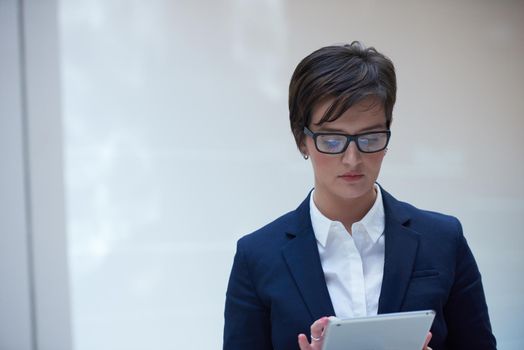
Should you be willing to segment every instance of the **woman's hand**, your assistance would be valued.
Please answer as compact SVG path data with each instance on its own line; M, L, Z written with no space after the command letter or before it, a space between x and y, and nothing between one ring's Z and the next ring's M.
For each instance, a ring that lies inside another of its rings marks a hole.
M323 343L323 335L329 321L329 317L322 317L314 322L311 326L311 343L308 342L308 337L304 334L298 334L298 342L300 350L321 350ZM424 345L422 350L432 350L428 345L432 337L432 333L428 331Z
M423 350L432 350L428 345L432 337L432 333L430 332L428 332L428 335L426 337L425 344L424 342Z
M310 333L311 331L311 343L308 342L308 337L304 334L298 334L298 343L301 350L318 350L322 349L323 341L323 337L324 331L328 324L329 318L327 317L322 317L314 322L311 326Z

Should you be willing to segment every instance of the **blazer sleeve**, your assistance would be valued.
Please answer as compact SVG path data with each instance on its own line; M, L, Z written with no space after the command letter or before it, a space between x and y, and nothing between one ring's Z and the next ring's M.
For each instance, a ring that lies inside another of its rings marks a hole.
M449 349L486 349L484 350L496 349L496 341L492 331L480 273L472 253L462 232L462 228L459 222L457 221L459 233L458 240L454 283L451 289L448 301L443 309L448 329L448 333L447 344Z
M224 350L269 350L273 349L271 342L270 313L268 308L262 302L257 294L255 286L251 277L245 251L242 248L242 239L237 243L237 251L235 255L226 295L225 311L224 316L225 317L223 347Z

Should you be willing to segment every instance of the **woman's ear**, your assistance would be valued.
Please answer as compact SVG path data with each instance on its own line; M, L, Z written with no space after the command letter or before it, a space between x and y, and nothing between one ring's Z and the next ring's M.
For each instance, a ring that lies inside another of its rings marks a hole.
M306 140L302 140L301 145L300 143L299 150L300 152L304 158L304 159L308 159L309 157L309 153L306 146L305 141Z

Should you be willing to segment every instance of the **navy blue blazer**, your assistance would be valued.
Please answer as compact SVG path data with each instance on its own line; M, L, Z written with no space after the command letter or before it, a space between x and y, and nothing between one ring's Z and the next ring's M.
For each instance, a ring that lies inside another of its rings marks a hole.
M385 214L385 258L383 280L379 301L378 313L385 313L431 309L437 312L431 331L433 335L430 345L434 350L453 349L461 350L474 349L483 350L496 349L496 342L492 332L480 274L473 256L463 235L460 222L453 217L418 209L409 204L398 201L382 189ZM324 316L335 315L326 284L311 222L308 196L297 209L284 215L271 223L239 240L226 295L224 338L223 350L287 350L298 349L297 335L301 333L309 335L310 324Z

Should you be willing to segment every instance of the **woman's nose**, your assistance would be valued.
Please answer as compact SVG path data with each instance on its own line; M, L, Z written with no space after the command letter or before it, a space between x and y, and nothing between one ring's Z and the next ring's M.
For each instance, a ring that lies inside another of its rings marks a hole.
M353 141L352 140L343 154L342 162L348 164L355 164L360 162L361 160L361 153L358 149L356 142Z

